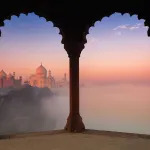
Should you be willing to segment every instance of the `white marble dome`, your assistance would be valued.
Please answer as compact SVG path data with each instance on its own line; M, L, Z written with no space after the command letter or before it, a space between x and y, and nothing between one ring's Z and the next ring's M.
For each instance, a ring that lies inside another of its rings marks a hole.
M36 70L36 74L38 75L47 76L47 71L45 67L41 64Z

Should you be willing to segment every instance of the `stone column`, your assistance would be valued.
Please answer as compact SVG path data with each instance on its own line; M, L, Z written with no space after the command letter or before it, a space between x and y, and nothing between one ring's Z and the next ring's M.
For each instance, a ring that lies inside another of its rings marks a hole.
M68 43L70 44L64 44L64 46L67 52L68 52L69 58L69 63L70 81L70 112L69 116L67 120L67 125L66 123L65 129L70 132L81 132L85 130L85 127L82 121L82 119L79 112L79 60L80 54L82 50L84 47L84 45L72 42Z

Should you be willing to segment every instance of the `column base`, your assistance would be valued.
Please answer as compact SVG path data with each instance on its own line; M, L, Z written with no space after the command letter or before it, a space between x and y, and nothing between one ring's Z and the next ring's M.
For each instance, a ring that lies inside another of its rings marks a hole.
M85 131L85 127L82 121L82 119L80 115L78 114L71 114L73 115L69 115L69 117L68 117L66 125L64 129L70 132L81 132Z

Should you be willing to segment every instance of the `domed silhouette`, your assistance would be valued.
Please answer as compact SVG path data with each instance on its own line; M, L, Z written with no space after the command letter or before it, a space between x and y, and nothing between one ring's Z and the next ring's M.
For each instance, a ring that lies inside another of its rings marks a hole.
M0 73L0 78L3 78L7 76L7 75L2 69Z
M47 72L46 68L42 65L42 62L41 64L38 68L37 66L36 73L36 74L31 75L29 78L29 83L31 86L35 86L40 88L49 87L47 88L55 87L55 81L54 77L52 77L50 72L49 70L49 74L47 77Z
M47 71L45 67L41 64L36 70L36 75L38 75L46 77L47 75Z

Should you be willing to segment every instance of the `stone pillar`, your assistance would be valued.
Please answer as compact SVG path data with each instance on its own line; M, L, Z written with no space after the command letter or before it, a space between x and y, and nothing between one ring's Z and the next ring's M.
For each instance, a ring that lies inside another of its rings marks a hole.
M79 112L79 59L81 51L84 47L84 45L82 45L75 43L70 42L69 44L64 44L64 46L67 52L68 52L69 58L69 63L70 81L70 111L69 116L67 120L67 125L66 123L65 130L66 130L70 132L81 132L85 130L85 127L82 121L82 119Z

